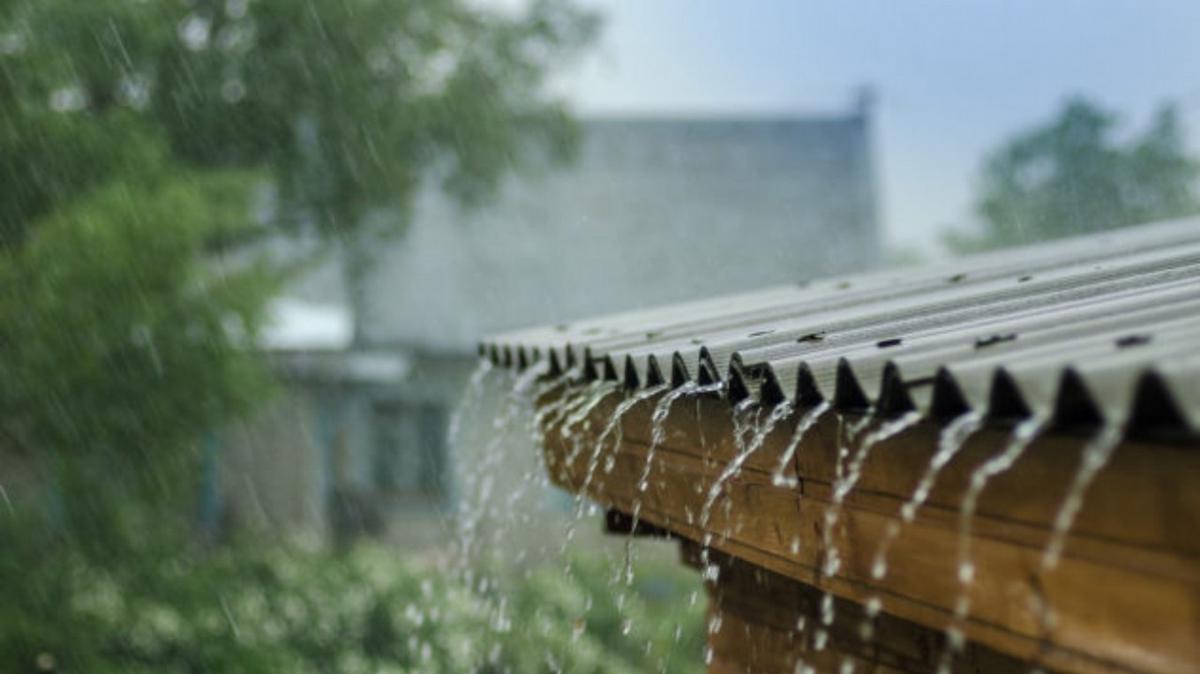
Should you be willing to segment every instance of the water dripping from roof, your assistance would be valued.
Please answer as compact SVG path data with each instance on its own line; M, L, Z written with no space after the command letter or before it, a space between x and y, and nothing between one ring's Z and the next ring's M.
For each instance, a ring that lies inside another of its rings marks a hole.
M533 438L539 447L544 443L546 429L550 428L556 420L560 419L564 409L571 407L580 396L577 389L571 387L572 382L579 378L582 371L578 368L573 368L566 371L539 387L533 395L534 402L539 404L539 409L535 412L532 423L534 434ZM559 389L563 389L562 393L547 403L542 403L543 399L553 394Z
M511 388L505 396L502 409L492 422L492 433L478 460L470 463L470 468L462 478L467 493L474 497L463 500L463 509L458 520L458 543L460 547L460 560L465 569L469 565L479 536L479 525L486 511L494 486L493 474L504 455L504 441L520 417L522 410L532 407L533 400L530 396L535 381L544 376L550 368L550 363L543 361L529 368L513 379ZM479 386L486 377L487 369L480 365Z
M871 576L876 582L887 576L890 551L905 526L913 522L919 509L925 504L940 472L960 451L973 434L983 426L984 416L980 411L967 411L954 419L942 429L939 435L938 448L910 497L901 507L898 513L899 518L890 521L878 546L871 567ZM863 642L869 641L874 635L874 620L882 608L882 599L876 591L865 603L864 618L859 630Z
M1010 470L1033 442L1039 438L1048 426L1048 418L1039 414L1026 419L1014 427L1003 449L997 454L976 468L972 473L960 505L956 571L960 591L954 606L954 618L946 630L947 643L939 662L938 672L948 671L956 646L962 648L962 626L970 614L970 590L975 578L975 569L971 551L972 526L980 496L991 479Z
M831 403L826 400L822 400L803 414L797 423L787 446L781 455L778 463L772 475L772 485L793 488L799 484L798 478L788 476L786 472L809 430L832 408Z
M1056 568L1060 560L1067 535L1081 507L1088 488L1098 474L1108 463L1123 438L1123 428L1118 424L1107 424L1098 430L1084 446L1081 463L1054 520L1051 536L1043 552L1042 563L1042 571L1050 571Z
M961 585L968 586L974 579L974 570L970 553L971 527L980 496L991 479L1010 470L1034 441L1041 436L1048 424L1048 418L1039 415L1028 418L1015 426L1003 450L978 467L972 474L960 505L958 544L958 567L957 574Z
M762 425L757 427L746 423L745 418L757 402L752 399L746 399L734 407L734 436L738 452L716 479L710 487L704 504L701 510L699 524L702 529L706 529L711 517L713 507L721 495L726 484L740 473L745 463L763 444L765 439L781 419L789 415L792 410L790 403L782 403L776 406Z
M901 507L898 520L890 522L877 549L870 573L875 580L885 578L888 567L888 557L892 546L904 527L914 521L917 513L927 500L937 478L942 470L960 451L970 437L983 425L984 415L977 411L968 411L958 416L943 428L939 435L938 448L909 499Z
M637 483L631 514L631 525L625 544L623 571L621 575L627 585L632 585L634 580L634 571L633 567L635 559L633 545L639 523L644 499L643 494L648 490L656 452L666 440L666 420L675 401L686 396L717 392L723 389L723 383L700 385L692 381L688 381L667 392L657 403L651 415L651 438L642 473Z
M486 358L480 358L475 369L469 379L467 389L451 416L447 432L447 443L451 448L456 447L460 436L462 420L466 415L475 413L483 393L485 380L494 368L492 361Z
M549 362L543 361L512 377L511 389L504 396L500 413L494 418L490 435L479 456L469 463L463 478L465 494L455 527L457 536L456 573L468 585L491 585L491 579L486 576L475 579L476 557L485 550L481 525L485 517L490 517L501 523L512 522L515 504L520 494L506 501L507 510L496 511L491 500L495 485L496 470L504 455L504 443L523 419L531 423L533 418L532 409L537 382L549 372ZM490 368L481 364L468 387L467 397L479 401ZM492 624L503 627L506 623L502 596L500 606L487 609L492 615ZM525 485L516 491L523 493L532 478L526 474ZM505 526L494 527L497 536Z
M693 381L687 381L669 392L659 400L651 416L651 441L647 453L646 462L637 486L637 491L643 493L647 491L656 451L664 442L666 434L666 420L675 401L702 388ZM720 385L710 385L704 388L716 391L720 389Z
M623 416L638 403L670 390L671 386L666 383L648 388L631 395L617 407L601 435L598 439L593 458L597 458L603 450L606 438L616 431L617 437L612 450L605 459L604 470L605 474L612 473L621 441L622 428L621 423ZM589 477L595 471L595 466L589 466ZM585 488L591 483L585 482Z
M836 477L833 487L832 502L825 512L822 540L825 558L820 567L821 578L827 581L835 577L840 569L841 561L834 534L835 529L841 517L845 500L861 477L863 468L874 446L905 431L920 421L920 412L912 411L897 418L886 421L861 439L856 453L843 471L844 459L849 456L849 447L839 446ZM833 595L826 581L820 606L821 628L817 633L820 638L832 626L835 615ZM868 414L851 431L851 441L860 434L872 419Z
M592 484L604 453L604 448L609 437L620 428L621 421L625 414L637 404L669 389L669 385L664 384L630 393L617 405L605 426L593 445L582 484L575 496L576 505L564 541L564 547L573 537L577 523L583 517L587 494ZM620 444L619 436L609 459L615 463L615 457Z
M701 546L700 557L702 572L706 579L715 581L720 568L709 563L710 551L714 536L709 527L714 506L724 491L725 485L740 473L747 460L763 445L766 438L781 420L792 413L791 403L782 403L776 406L761 425L749 420L750 414L756 421L759 410L754 409L758 402L748 398L737 404L733 410L733 432L737 451L734 458L728 463L709 488L699 516L698 526L704 533ZM728 522L723 535L727 538L732 534Z
M579 455L585 447L583 439L590 428L592 411L610 395L620 390L618 383L602 380L598 380L591 383L577 395L576 399L559 413L564 419L559 431L562 438L571 444L571 449L567 454L565 463L567 468L573 466ZM584 432L576 434L574 429L582 423Z
M530 424L530 436L538 471L534 477L538 478L544 486L549 486L549 479L552 472L564 477L570 466L569 462L560 461L558 457L548 455L545 451L547 436L555 430L561 431L567 424L558 425L576 408L586 403L598 394L608 393L604 386L605 382L593 382L586 387L572 385L577 382L581 373L581 368L572 368L539 387L532 397L536 409ZM567 434L565 438L569 443L573 439Z

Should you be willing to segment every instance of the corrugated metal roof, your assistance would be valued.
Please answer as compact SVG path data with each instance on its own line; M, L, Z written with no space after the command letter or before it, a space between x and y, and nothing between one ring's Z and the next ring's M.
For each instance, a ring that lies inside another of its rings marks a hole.
M962 258L943 265L830 279L514 332L484 340L480 350L498 364L521 368L547 358L554 373L578 367L582 376L617 379L632 387L670 383L726 381L733 400L753 396L769 404L788 399L803 405L829 398L838 409L894 414L914 410L944 419L975 409L1002 421L1042 414L1065 427L1123 423L1132 431L1200 432L1200 218L1151 224L1073 239Z

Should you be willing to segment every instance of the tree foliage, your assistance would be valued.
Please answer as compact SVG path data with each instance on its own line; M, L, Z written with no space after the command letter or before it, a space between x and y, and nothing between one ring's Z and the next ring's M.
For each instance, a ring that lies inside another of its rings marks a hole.
M286 671L302 660L312 672L348 668L311 657L299 621L244 642L229 629L233 608L216 601L223 587L234 604L258 590L284 597L310 589L265 578L252 555L197 554L191 530L201 436L253 407L270 385L254 349L266 302L282 280L281 271L245 255L225 256L228 245L266 232L306 230L351 237L369 221L402 225L403 218L364 218L374 208L403 212L424 182L437 182L467 203L486 197L509 172L531 166L542 157L566 158L574 146L574 128L562 105L543 88L547 73L587 42L595 21L563 0L536 0L521 11L490 11L461 0L0 0L0 348L0 538L6 545L0 560L0 669L29 672L40 653L58 657L65 671ZM95 612L77 605L106 586L116 593L120 610ZM156 636L162 620L183 622L184 636ZM315 585L328 566L303 580Z
M283 222L310 224L328 233L354 230L370 207L406 207L424 178L439 180L460 199L476 200L489 194L503 176L545 152L554 157L570 156L576 131L562 103L546 95L546 74L585 45L596 27L595 18L560 0L538 0L521 12L485 11L465 0L148 0L132 3L125 0L6 0L8 39L13 45L1 59L3 95L23 116L39 118L56 108L74 110L97 123L133 113L167 142L169 156L182 163L210 168L249 167L264 169L276 182L286 206L296 217ZM47 147L76 146L80 139L45 137ZM130 134L118 130L113 142Z
M1171 106L1162 106L1145 132L1124 142L1118 136L1117 116L1084 99L1069 100L1056 118L1046 125L1018 135L989 156L984 165L981 192L977 207L983 231L973 236L952 232L946 238L951 247L960 250L980 249L1068 236L1200 212L1200 197L1197 192L1200 162L1188 155L1177 111Z
M308 228L329 235L353 234L366 222L403 223L403 218L363 218L373 208L405 209L424 180L436 180L466 202L486 196L505 175L545 152L562 158L573 148L573 128L563 106L542 91L547 71L588 40L595 20L559 0L538 0L519 12L484 11L466 0L0 0L0 336L6 351L0 374L1 425L12 445L54 457L122 456L151 473L161 467L144 459L175 452L242 408L258 387L249 351L264 304L279 279L255 263L217 273L212 257L215 245L266 230ZM273 186L272 218L251 207L266 185Z
M0 384L0 396L7 404L0 422L15 442L48 451L83 444L139 453L216 424L249 389L239 350L251 345L252 331L237 346L219 331L222 316L252 328L273 285L259 269L250 273L258 285L227 276L219 283L201 279L213 245L268 229L312 229L328 235L353 235L366 221L399 227L404 218L363 218L373 208L406 209L422 181L436 180L466 202L485 197L508 172L526 165L542 152L564 158L573 149L574 129L563 107L542 92L546 72L585 43L596 25L593 18L558 0L538 0L521 12L486 12L465 0L0 0L0 274L4 278L1 334L6 348L5 369L16 375ZM264 184L274 185L274 216L265 221L250 206ZM159 356L176 358L151 372L128 354L151 352L136 340L152 341Z

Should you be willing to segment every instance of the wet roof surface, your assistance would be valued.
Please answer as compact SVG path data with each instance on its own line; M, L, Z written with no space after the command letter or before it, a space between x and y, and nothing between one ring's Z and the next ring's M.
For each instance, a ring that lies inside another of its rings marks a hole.
M1061 426L1125 425L1132 432L1200 434L1200 218L1152 224L1036 246L961 258L947 264L829 279L513 332L488 338L480 351L499 365L525 367L545 359L553 373L577 368L583 377L617 379L634 388L666 383L727 381L732 400L754 397L768 404L788 400L803 406L829 399L840 410L898 414L915 410L932 417L951 418L973 409L1006 422L1041 414Z

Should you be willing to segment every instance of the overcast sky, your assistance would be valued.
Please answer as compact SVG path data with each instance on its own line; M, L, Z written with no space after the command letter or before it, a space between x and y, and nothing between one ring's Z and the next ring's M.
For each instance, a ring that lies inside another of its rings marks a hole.
M1183 106L1193 148L1200 133L1200 0L994 0L902 0L805 2L801 0L582 0L608 16L600 47L565 84L581 111L689 114L797 114L846 110L857 87L871 84L878 93L876 140L883 221L891 244L923 247L933 242L940 227L969 220L971 196L982 155L1010 134L1050 116L1068 94L1083 93L1124 114L1129 130L1141 128L1159 103L1170 98Z

